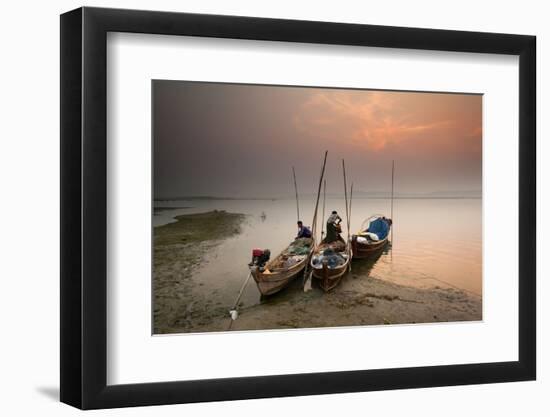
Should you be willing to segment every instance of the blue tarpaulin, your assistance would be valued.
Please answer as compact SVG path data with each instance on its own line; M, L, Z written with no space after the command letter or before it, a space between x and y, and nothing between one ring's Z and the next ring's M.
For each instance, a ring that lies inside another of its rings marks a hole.
M368 230L367 229L368 232L376 234L380 240L382 240L386 238L388 234L389 230L389 226L387 222L381 218L378 218L370 223Z

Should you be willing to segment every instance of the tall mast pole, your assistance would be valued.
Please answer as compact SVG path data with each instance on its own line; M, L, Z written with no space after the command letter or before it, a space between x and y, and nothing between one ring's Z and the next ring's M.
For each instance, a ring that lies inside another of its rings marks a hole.
M322 168L318 187L314 215L312 223L312 234L315 239L317 219L318 206L319 202L321 188L324 177L324 174L326 165L326 161L328 153L328 151L325 151L324 160Z
M312 224L312 230L313 246L315 249L316 243L316 231L317 219L318 207L320 195L321 187L323 182L325 170L328 151L325 151L324 160L319 181L318 189L313 219ZM304 275L303 284L304 292L310 291L308 290L311 289L311 274L308 275L309 258L308 256L306 265L304 269ZM309 257L313 252L311 250Z
M350 235L351 215L352 206L353 188L353 181L351 185L349 204L348 227L348 255L351 259L352 252ZM351 274L351 261L349 264L349 271Z
M391 233L391 239L393 243L393 220L394 222L393 215L394 193L394 160L392 160L392 166L391 185L391 213L390 217L392 222Z
M348 230L349 230L351 223L351 219L352 205L353 187L353 183L352 181L350 193L349 206L349 221Z
M326 180L324 180L323 185L323 200L322 219L322 227L321 236L321 240L323 239L324 231L324 218L325 210L326 192Z
M295 190L296 201L297 215L297 221L300 221L299 202L298 193L296 177L295 170L293 166L292 169L293 175Z
M350 235L349 226L350 228L349 219L348 203L347 194L347 187L346 176L345 163L343 158L342 160L343 175L344 181L344 186L345 202L346 214L348 233L348 245L349 243L349 233Z

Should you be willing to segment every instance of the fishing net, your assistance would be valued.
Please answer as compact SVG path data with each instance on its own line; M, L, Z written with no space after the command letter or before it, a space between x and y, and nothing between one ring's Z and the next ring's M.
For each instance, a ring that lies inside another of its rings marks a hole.
M319 246L320 251L323 251L327 249L330 249L336 252L343 252L346 250L346 246L345 242L341 240L337 240L329 243L324 243Z
M312 266L317 269L321 269L323 266L323 262L326 261L328 269L333 269L344 264L347 260L347 255L337 252L335 252L329 248L318 254L312 257Z
M287 249L286 253L290 255L306 255L310 252L311 244L312 240L309 238L299 238L292 242L291 244Z
M270 265L271 269L284 269L292 267L306 258L306 255L282 255L273 261L272 265Z

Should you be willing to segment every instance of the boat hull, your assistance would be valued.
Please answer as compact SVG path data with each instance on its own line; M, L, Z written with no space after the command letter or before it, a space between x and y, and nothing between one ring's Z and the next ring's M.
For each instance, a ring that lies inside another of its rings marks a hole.
M280 291L290 284L293 280L301 274L307 264L309 257L285 271L277 271L269 273L263 273L258 270L252 271L252 275L257 285L258 289L262 295L266 296L274 294Z
M368 243L368 244L357 242L355 234L352 238L351 249L352 247L353 258L358 260L365 259L371 259L375 257L379 252L381 250L385 247L388 242L387 238L383 240L378 242Z
M341 237L338 242L341 245L341 249L337 251L343 254L348 254L348 256L345 263L335 268L330 268L325 264L320 268L315 268L312 261L312 277L318 281L320 287L326 292L330 291L336 287L337 287L348 270L350 265L351 255L348 247ZM319 253L334 244L322 242L315 252Z
M326 265L323 266L323 268L313 268L312 272L312 276L318 280L319 285L325 292L329 292L339 285L349 268L349 258L346 263L336 268L330 268Z
M275 258L267 263L264 270L260 272L259 268L253 267L251 271L253 277L261 294L265 296L274 294L285 288L294 279L301 274L309 261L312 251L313 239L309 238L301 238L302 244L305 241L310 248L306 255L305 253L303 258L295 264L289 267L281 267L280 263L281 259L286 259L293 256L289 249L296 244L297 240L293 242Z
M387 219L382 215L374 215L364 221L361 227L362 232L357 235L356 234L352 235L351 244L352 254L353 252L353 258L361 260L362 259L371 259L376 258L379 253L388 243L388 239L392 226L392 219ZM371 223L373 221L381 218L384 220L388 227L387 233L385 238L378 241L360 242L357 240L358 236L368 231Z

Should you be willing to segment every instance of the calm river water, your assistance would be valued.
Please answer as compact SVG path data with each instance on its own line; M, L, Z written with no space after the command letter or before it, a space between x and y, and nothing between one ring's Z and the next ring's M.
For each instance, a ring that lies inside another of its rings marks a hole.
M400 284L423 288L436 287L455 287L480 296L482 291L482 199L395 199L394 204L394 220L393 241L374 264L362 264L355 260L353 264L355 274L370 276ZM200 265L193 277L202 284L201 291L208 291L221 303L231 305L248 273L247 264L250 260L252 248L269 248L274 256L288 245L296 234L296 202L292 199L270 200L187 200L155 202L157 207L163 207L162 211L156 211L153 217L153 227L174 221L174 216L209 211L216 209L248 215L241 234L225 240L208 255L207 261ZM390 201L386 199L353 199L351 231L357 231L364 219L375 213L390 216ZM260 302L260 295L252 279L241 298L246 307ZM300 201L300 215L306 225L311 226L314 208L314 200ZM327 198L325 219L332 210L337 210L345 222L345 211L343 198ZM344 237L348 234L344 226ZM347 285L345 278L342 285Z

